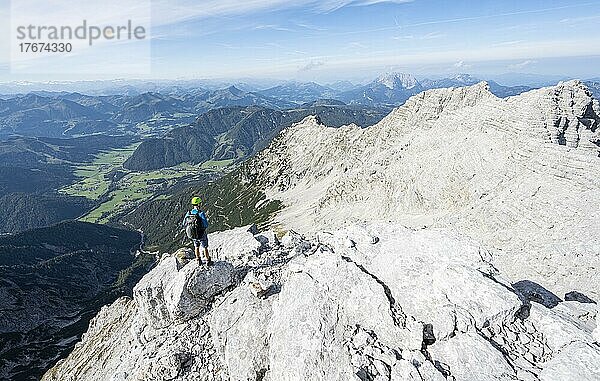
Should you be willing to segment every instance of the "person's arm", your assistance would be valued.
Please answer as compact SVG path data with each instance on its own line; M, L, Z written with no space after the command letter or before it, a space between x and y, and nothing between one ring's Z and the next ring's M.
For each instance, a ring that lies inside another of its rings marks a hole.
M202 211L200 216L203 222L204 226L204 228L208 228L209 225L207 217L204 211Z

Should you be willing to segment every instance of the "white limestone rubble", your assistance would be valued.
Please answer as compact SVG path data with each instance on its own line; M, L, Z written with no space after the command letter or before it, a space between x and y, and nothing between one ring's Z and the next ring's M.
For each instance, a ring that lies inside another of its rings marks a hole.
M123 297L101 311L71 355L60 362L44 376L44 380L263 380L592 380L600 378L600 348L592 334L598 314L597 305L572 301L559 303L552 308L527 300L491 265L489 253L474 240L444 229L414 230L390 223L370 223L319 233L315 240L307 240L296 234L280 240L289 244L263 240L270 234L255 235L247 228L216 234L212 241L228 243L215 249L231 258L243 258L250 248L257 249L254 259L236 266L220 261L210 268L200 267L192 260L179 269L174 256L166 256L136 287L133 299ZM251 289L257 279L269 283L270 292L259 296ZM356 244L350 247L345 243L349 238Z

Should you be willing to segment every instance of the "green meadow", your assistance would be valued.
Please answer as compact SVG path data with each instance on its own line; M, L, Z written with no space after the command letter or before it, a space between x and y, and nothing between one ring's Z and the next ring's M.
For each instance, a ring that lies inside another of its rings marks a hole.
M80 219L85 222L100 223L107 223L115 216L133 209L141 202L154 197L164 199L169 197L165 192L183 178L187 178L197 175L202 172L223 172L233 165L234 160L209 161L196 165L191 165L186 163L173 167L153 171L141 172L134 172L123 168L123 164L132 154L140 143L125 148L108 151L99 154L93 162L82 164L76 168L75 174L79 179L76 183L62 188L59 192L73 196L81 196L98 202L98 206Z

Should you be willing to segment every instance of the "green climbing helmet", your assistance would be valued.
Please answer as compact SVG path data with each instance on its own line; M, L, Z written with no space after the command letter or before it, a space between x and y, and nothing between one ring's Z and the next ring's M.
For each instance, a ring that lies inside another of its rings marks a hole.
M193 197L191 201L191 204L197 206L195 205L200 205L201 201L200 197Z

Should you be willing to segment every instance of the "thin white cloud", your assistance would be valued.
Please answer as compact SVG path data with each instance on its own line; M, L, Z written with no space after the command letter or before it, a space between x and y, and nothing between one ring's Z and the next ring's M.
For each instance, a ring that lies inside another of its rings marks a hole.
M265 47L270 48L281 49L285 49L285 46L279 43L273 42L268 42L264 44Z
M153 24L157 26L174 24L185 21L214 17L225 17L250 14L262 11L268 11L304 7L319 12L331 12L347 6L365 6L383 3L393 3L397 4L410 2L414 0L250 0L246 1L232 0L206 0L201 2L189 0L153 0ZM133 2L146 1L144 0L129 0Z
M519 70L529 66L533 65L538 62L535 60L524 60L524 61L517 63L509 65L508 68L512 70Z
M259 30L269 30L278 31L293 32L294 30L290 28L285 27L275 24L262 24L264 25L260 25L254 26L254 28L252 29Z
M436 39L441 38L447 36L443 33L437 32L430 32L421 37L421 39L426 40Z
M530 33L541 29L549 26L550 25L554 27L556 25L556 21L552 20L552 21L543 25L538 21L532 22L532 23L508 25L499 27L493 29L493 31L500 32L503 34L507 32L512 33L516 32L525 35L526 33ZM533 17L531 20L535 20Z
M305 22L295 22L294 24L299 27L305 29L312 31L322 32L328 30L327 28L321 27Z
M219 42L215 42L214 44L223 48L233 50L238 50L242 48L240 46L226 43Z
M290 55L301 56L306 56L308 53L306 51L296 50L291 50L286 52L286 54Z
M514 40L510 41L506 41L493 44L493 46L511 46L521 44L525 42L525 40Z
M600 15L589 15L591 16L587 16L572 18L565 18L560 20L560 23L565 24L572 26L575 26L582 23L587 23L600 20Z
M461 62L488 62L512 60L522 62L531 61L527 63L533 66L535 59L571 57L594 55L600 56L600 38L586 40L568 40L541 42L524 45L482 48L483 49L449 50L441 50L425 52L403 54L389 51L385 53L371 54L353 58L329 56L318 57L321 63L326 61L328 70L345 70L387 66L402 64L407 65L451 64ZM287 70L294 71L298 68L295 63L286 66L285 62L280 62L277 68L263 68L267 72L275 70L282 72Z
M95 24L109 24L114 20L119 18L119 14L139 14L136 20L140 23L149 23L151 18L153 27L176 25L183 22L211 18L224 18L255 13L259 12L303 7L316 12L330 12L348 6L366 6L381 3L405 3L413 0L249 0L245 1L233 0L128 0L120 3L120 12L115 12L114 8L104 6L103 2L84 0L69 3L69 7L57 6L55 1L41 2L37 0L14 0L10 5L15 9L37 9L36 14L29 14L28 21L42 25L49 20L60 20L62 25L69 25L81 22L81 15L86 13L92 6L95 10L94 15ZM300 27L317 31L324 31L325 29L306 23L295 23ZM287 27L272 25L274 29L287 31ZM152 9L152 15L145 10L150 8L150 4ZM57 3L64 4L64 0Z
M396 36L393 36L392 39L397 40L411 40L415 39L415 36L413 35L400 35Z
M472 67L473 65L466 63L465 62L461 60L453 64L453 68L460 69L467 69Z
M306 64L302 66L297 70L300 72L304 72L314 70L325 65L326 64L322 61L318 60L312 60Z
M281 57L272 57L261 59L253 58L253 61L263 61L254 65L247 65L242 69L233 66L229 67L216 68L207 66L197 73L206 76L209 72L211 77L261 76L282 77L310 72L312 76L322 72L332 73L371 70L375 68L379 71L385 67L395 67L401 65L412 70L420 70L417 68L435 67L441 70L440 65L451 67L451 71L457 70L453 65L461 61L470 65L474 63L481 64L506 61L520 62L539 60L546 58L561 58L585 56L600 56L600 37L581 40L559 40L511 46L492 47L473 49L438 49L434 51L401 53L396 50L376 51L350 57L346 55L330 55L314 57L308 61L300 59L281 59Z
M598 4L594 2L589 2L587 3L573 4L569 5L543 8L529 10L509 12L490 14L475 16L446 19L433 20L424 22L401 24L395 19L395 26L390 26L359 30L339 32L338 35L356 34L360 34L383 31L414 27L434 25L458 23L505 17L518 15L542 13L559 10L563 10L568 9Z
M364 49L366 49L370 47L365 44L357 41L355 41L348 43L344 48L345 50Z
M445 33L437 32L432 32L422 35L416 35L412 34L408 35L403 35L393 36L392 39L397 40L430 40L442 38L446 36L446 34Z
M367 6L384 3L390 3L399 4L412 2L414 0L327 0L323 1L317 1L317 9L325 12L329 12L348 6Z

